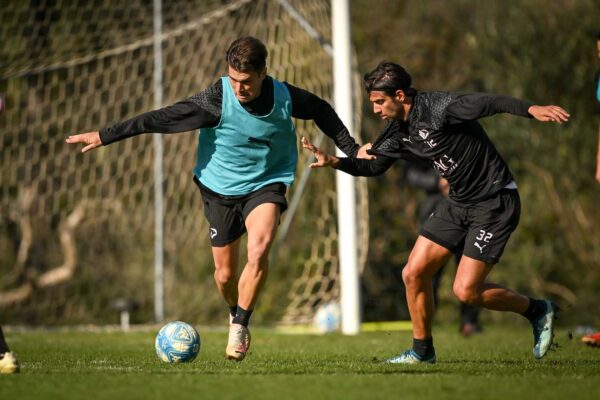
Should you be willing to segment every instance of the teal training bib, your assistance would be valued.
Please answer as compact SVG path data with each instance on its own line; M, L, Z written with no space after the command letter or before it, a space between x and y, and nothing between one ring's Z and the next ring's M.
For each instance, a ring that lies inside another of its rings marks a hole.
M291 118L292 109L289 91L285 85L273 79L274 105L271 112L264 116L255 116L246 111L236 97L227 77L222 77L223 94L221 120L215 128L202 128L199 133L198 156L194 174L204 186L217 193L231 196L248 194L274 182L280 182L289 186L293 183L297 159L297 152L295 127Z

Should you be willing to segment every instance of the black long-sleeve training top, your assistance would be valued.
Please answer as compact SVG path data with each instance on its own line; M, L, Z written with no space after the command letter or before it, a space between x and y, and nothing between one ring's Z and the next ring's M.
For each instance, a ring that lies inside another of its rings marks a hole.
M514 179L506 163L499 154L477 119L500 113L508 113L525 117L531 117L527 110L533 103L505 96L481 93L470 94L451 92L418 92L414 97L407 121L392 121L380 134L369 153L377 156L376 160L368 160L351 158L340 158L338 169L356 176L372 176L382 174L399 158L424 163L435 169L441 176L448 180L451 188L449 198L456 203L473 203L489 197L503 188Z
M210 87L191 97L164 108L145 113L130 119L100 130L101 141L105 145L143 133L174 133L218 126L221 116L223 89L220 79ZM327 102L309 91L295 87L287 82L283 82L288 88L292 104L292 117L304 120L313 120L320 129L328 136L333 139L336 145L346 154L350 156L355 156L360 147L349 134L347 129L333 109ZM256 99L241 105L251 114L261 116L269 114L274 107L273 84L271 77L267 77L263 82L260 95Z

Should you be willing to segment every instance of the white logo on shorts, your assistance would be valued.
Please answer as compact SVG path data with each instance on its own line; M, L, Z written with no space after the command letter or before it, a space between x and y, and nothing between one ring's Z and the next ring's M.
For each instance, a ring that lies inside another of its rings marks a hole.
M493 237L493 233L489 232L484 231L486 230L481 230L480 229L479 234L476 238L476 240L486 242L484 243L489 243L491 238ZM480 250L480 254L484 253L483 252L484 247L488 246L486 245L481 245L477 242L474 242L474 245Z
M212 239L217 236L217 230L214 228L210 228L210 238Z
M474 245L479 248L480 252L481 255L483 252L484 247L488 246L486 245L481 245L477 242L474 242Z

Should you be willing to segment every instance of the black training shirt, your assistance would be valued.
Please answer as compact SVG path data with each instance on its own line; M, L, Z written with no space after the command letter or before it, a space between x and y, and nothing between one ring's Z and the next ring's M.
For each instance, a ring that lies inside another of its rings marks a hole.
M105 145L140 134L153 132L160 133L174 133L218 126L221 116L223 90L222 83L220 79L213 85L201 92L187 99L164 108L145 113L107 128L100 130L101 141ZM352 156L356 155L359 146L349 134L347 129L333 109L327 102L312 93L283 81L289 91L292 104L292 117L304 120L314 120L317 126L328 136L333 139L336 145L346 154ZM271 77L267 77L263 82L260 95L256 99L241 105L251 114L260 116L269 114L274 107L273 88L273 82Z
M505 96L481 93L470 94L451 92L418 92L414 97L407 121L393 121L382 131L369 152L378 156L374 161L352 158L341 158L338 169L356 176L372 176L382 174L399 158L425 163L434 169L450 183L449 199L459 203L470 203L482 200L497 192L513 180L510 170L488 137L483 127L475 120L499 113L508 113L529 118L528 109L532 103Z

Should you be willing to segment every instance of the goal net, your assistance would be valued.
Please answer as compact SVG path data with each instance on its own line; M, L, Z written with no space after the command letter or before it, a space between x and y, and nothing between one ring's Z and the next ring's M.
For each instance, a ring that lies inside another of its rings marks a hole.
M35 324L116 324L115 300L130 299L138 305L132 322L153 321L154 287L154 199L152 135L142 135L85 154L63 142L69 134L95 130L153 109L153 3L135 0L127 2L61 1L12 1L0 10L0 86L4 107L0 117L0 206L0 322ZM230 42L241 35L254 35L265 42L269 50L268 66L270 75L313 92L330 101L333 93L332 59L322 45L331 41L330 6L328 0L170 0L162 3L163 105L168 105L202 91L226 72L224 53ZM260 322L307 323L318 305L339 297L339 279L334 171L318 170L303 186L293 185L287 199L299 198L296 212L283 214L290 228L271 256L271 274L255 318ZM198 323L222 322L226 308L215 287L210 247L199 194L190 177L196 154L197 131L164 136L164 255L165 312L167 319L181 318ZM364 265L368 236L366 181L358 180L360 265ZM313 123L296 120L297 132L317 142L321 134ZM307 154L300 152L297 182L306 171ZM356 126L360 126L360 90L355 90ZM322 144L332 150L329 139Z

